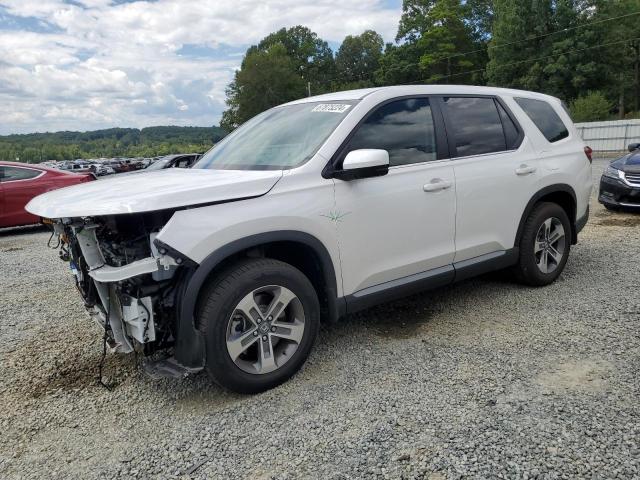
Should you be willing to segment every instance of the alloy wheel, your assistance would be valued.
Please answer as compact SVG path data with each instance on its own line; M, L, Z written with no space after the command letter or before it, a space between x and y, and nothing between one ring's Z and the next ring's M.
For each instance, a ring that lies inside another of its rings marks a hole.
M282 286L270 285L255 289L244 296L235 308L228 322L226 341L227 350L234 363L242 370L251 374L264 374L275 371L291 359L301 342L304 334L305 324L305 316L301 301L292 291Z
M534 254L536 259L536 263L540 271L545 274L551 273L557 269L561 262L564 256L566 247L566 240L565 231L561 221L555 217L551 217L544 221L537 232L534 244Z

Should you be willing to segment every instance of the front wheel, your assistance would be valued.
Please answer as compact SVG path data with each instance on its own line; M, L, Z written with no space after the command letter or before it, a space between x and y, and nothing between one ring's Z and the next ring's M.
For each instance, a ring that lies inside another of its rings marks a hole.
M556 203L544 202L535 206L525 223L519 246L519 261L515 268L516 274L519 280L526 284L534 286L542 286L547 285L555 281L564 269L569 255L571 243L571 225L565 210Z
M240 262L223 272L211 282L203 297L199 311L199 327L205 338L206 356L206 369L210 377L223 387L241 393L257 393L275 387L290 378L304 363L310 352L319 328L319 305L315 289L304 274L289 264L271 259L254 259Z

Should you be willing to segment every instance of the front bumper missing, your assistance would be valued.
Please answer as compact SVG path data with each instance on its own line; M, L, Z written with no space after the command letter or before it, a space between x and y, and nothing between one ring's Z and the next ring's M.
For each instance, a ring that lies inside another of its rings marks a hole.
M150 274L157 280L169 277L174 273L177 264L169 257L161 255L145 258L120 267L114 267L107 265L98 244L96 236L96 225L85 225L76 231L78 243L88 267L88 273L95 285L100 302L88 310L99 325L111 332L110 346L112 350L121 353L127 353L134 350L133 339L142 344L154 341L156 337L153 313L153 302L152 297L135 298L120 291L116 288L118 282L141 275ZM152 253L157 254L153 248ZM82 274L76 271L76 275Z

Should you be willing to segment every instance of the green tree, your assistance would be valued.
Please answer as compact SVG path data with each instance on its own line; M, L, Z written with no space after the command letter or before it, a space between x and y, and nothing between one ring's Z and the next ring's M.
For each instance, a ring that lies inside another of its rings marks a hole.
M375 74L375 83L382 85L390 85L411 83L420 81L423 77L418 67L420 59L421 52L415 43L405 43L398 45L387 43L382 57L379 62L379 67Z
M360 87L373 86L374 82L374 75L380 64L380 60L383 54L384 43L383 38L379 34L372 30L367 30L360 35L354 36L348 35L342 43L336 55L335 61L336 71L336 83L339 88L347 86L356 86Z
M550 32L550 24L552 13L552 0L524 0L520 1L506 0L493 0L494 14L492 29L492 36L488 49L489 61L487 67L487 77L489 84L507 87L521 88L541 91L543 84L543 76L544 60L534 60L544 55L544 35Z
M620 118L625 118L627 110L633 110L640 111L640 43L638 29L638 24L640 20L640 0L592 0L588 2L590 8L594 13L592 17L593 21L599 22L597 26L603 39L604 47L598 49L600 72L604 82L602 89L610 100L614 100L617 105L616 109ZM605 21L613 18L613 21Z
M544 55L550 56L545 60L546 64L542 69L543 86L542 91L564 99L568 102L577 97L583 92L592 89L601 89L606 83L606 77L603 73L601 68L603 60L599 46L604 42L601 29L590 25L592 14L592 10L576 0L555 0L552 30L546 37L544 47Z
M317 34L306 27L299 25L288 29L283 28L269 35L260 41L258 45L250 47L247 51L247 56L258 51L268 51L273 45L281 44L292 61L296 72L304 81L310 83L313 94L323 93L329 90L335 71L334 58L333 53L327 42L319 38Z
M471 29L474 40L483 46L486 46L486 42L490 39L491 35L494 13L493 6L494 0L466 0L466 5L467 7L465 20Z
M426 82L454 79L456 83L481 83L484 64L482 57L482 46L477 43L475 28L470 22L472 15L471 5L460 0L403 0L403 12L400 22L396 41L414 44L420 53L419 66L422 76Z
M494 14L487 75L490 84L539 91L557 96L569 103L586 91L595 90L601 91L610 101L617 100L619 115L623 117L626 108L640 106L640 44L637 33L638 13L640 9L640 0L494 0Z
M227 89L227 104L229 108L223 113L221 126L229 131L261 112L279 104L305 96L305 82L296 70L296 66L288 55L284 45L276 43L264 51L260 50L252 50L245 58L242 63L241 69L236 72L234 80Z
M0 136L0 160L14 160L18 156L21 161L36 162L47 160L66 160L70 159L121 156L153 156L168 153L193 152L203 152L224 136L225 132L218 127L183 127L167 126L165 127L152 127L141 129L109 129L85 132L31 133L33 134Z
M590 92L585 96L579 97L570 104L570 109L573 121L578 122L603 121L608 119L612 108L611 102L601 92L596 91Z

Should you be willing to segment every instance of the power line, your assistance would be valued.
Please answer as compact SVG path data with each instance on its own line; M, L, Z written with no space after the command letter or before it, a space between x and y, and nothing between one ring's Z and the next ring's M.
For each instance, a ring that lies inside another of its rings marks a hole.
M487 50L499 48L518 44L546 37L553 35L615 20L631 17L636 15L640 15L640 10L627 14L595 21L551 32L541 35L503 44L485 47ZM542 57L524 60L501 65L500 67L504 67L548 58L567 53L572 53L623 43L634 40L640 40L640 37L616 42L607 43L581 49L571 50ZM449 59L481 52L485 50L485 48L460 53L444 57L438 58L437 61L445 60ZM484 68L446 75L438 78L441 79L448 78L486 71L486 67ZM415 62L411 63L407 63L402 66L398 65L389 70L395 70L404 69L408 67L418 67L421 62ZM372 80L371 75L367 74L363 74L352 78L351 81L368 80ZM427 79L425 79L402 83L406 85L423 82Z
M553 35L591 26L615 20L626 18L637 15L640 15L640 11L636 11L628 14L618 16L591 22L551 32L538 36L530 37L512 42L503 43L498 45L489 45L485 48L478 49L465 52L457 53L452 55L436 58L436 61L448 60L454 58L470 55L475 53L479 53L490 50L519 44L547 37ZM415 63L409 63L404 66L420 66L419 62Z
M566 54L575 53L598 48L619 44L626 43L631 41L640 40L640 36L639 37L631 38L620 41L606 43L580 49L576 49L568 50L545 56L538 57L499 65L500 68L530 62L541 60ZM443 76L439 77L438 80L448 78L486 71L486 67L481 69L471 70ZM425 78L420 80L403 83L406 85L428 81Z
M485 50L491 50L508 46L515 45L522 43L547 37L553 35L591 26L615 20L626 18L640 14L640 11L636 11L628 14L595 21L558 30L541 35L527 38L517 41L504 43L497 45L488 45ZM445 60L461 56L465 56L470 54L483 52L485 49L483 48L451 55L446 57L443 57L437 60Z

